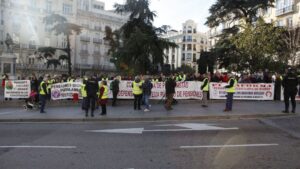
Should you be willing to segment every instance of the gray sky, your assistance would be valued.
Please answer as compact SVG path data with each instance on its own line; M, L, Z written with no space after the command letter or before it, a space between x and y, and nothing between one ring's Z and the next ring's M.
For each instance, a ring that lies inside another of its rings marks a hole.
M170 25L173 29L180 30L182 29L182 25L186 20L191 19L198 23L198 29L200 32L204 32L208 30L208 29L204 24L209 13L208 10L210 7L216 0L151 0L151 2L150 6L151 10L156 11L158 16L155 20L154 25L157 26L166 25ZM105 2L106 7L105 8L109 10L109 9L113 9L113 4L118 3L124 3L124 0L98 0L104 2Z

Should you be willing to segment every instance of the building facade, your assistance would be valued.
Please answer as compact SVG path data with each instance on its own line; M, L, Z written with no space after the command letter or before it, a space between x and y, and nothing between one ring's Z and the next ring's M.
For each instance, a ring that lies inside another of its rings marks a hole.
M67 71L66 63L62 60L60 66L54 71L53 68L48 69L45 65L46 61L38 57L36 52L39 47L46 47L65 48L67 44L66 41L66 37L62 35L56 35L50 31L50 27L45 25L43 21L44 17L52 13L59 14L65 17L70 22L82 26L82 31L80 35L74 36L76 35L71 36L71 50L72 70L79 70L81 74L87 71L113 71L114 69L113 65L109 62L109 57L107 54L108 45L103 42L103 38L105 35L104 27L108 26L114 29L120 28L126 21L126 17L116 14L111 11L105 11L105 3L95 0L11 0L1 0L0 9L0 54L6 50L4 43L8 33L14 41L13 51L17 58L17 62L16 66L17 70L17 74L27 74L30 72L36 72L41 74L52 70L55 72L59 71L63 72ZM64 53L56 53L56 57L57 57Z
M211 48L209 43L207 34L198 32L197 25L193 20L189 20L182 24L183 30L179 32L174 31L168 32L165 36L164 34L164 38L168 39L172 42L174 42L180 47L173 49L164 51L168 57L165 61L166 64L170 64L171 68L175 69L182 66L183 65L187 65L191 67L195 70L198 71L198 67L197 60L200 59L200 55L201 51L207 51Z

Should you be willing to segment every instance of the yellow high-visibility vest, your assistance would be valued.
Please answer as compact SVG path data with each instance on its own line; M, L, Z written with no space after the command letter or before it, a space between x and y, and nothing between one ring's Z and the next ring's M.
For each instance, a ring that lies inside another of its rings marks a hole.
M234 80L234 85L232 87L227 89L226 92L229 93L235 93L235 88L237 84L237 80L232 78L231 78L228 83L230 85L231 80Z
M42 95L46 95L46 91L45 93L43 86L45 83L43 80L40 85L39 94Z
M106 78L102 78L102 81L108 81L110 79Z
M138 95L142 94L143 92L141 88L140 87L142 86L142 82L136 83L134 80L133 85L133 89L132 87L133 94Z
M87 92L85 88L86 86L86 84L82 84L80 89L82 97L87 97Z
M101 86L104 88L104 91L102 96L101 99L108 99L109 90L107 86L105 85Z
M206 80L207 82L206 86L204 86L203 91L208 92L209 90L209 83L208 78L205 78L203 82L203 84Z

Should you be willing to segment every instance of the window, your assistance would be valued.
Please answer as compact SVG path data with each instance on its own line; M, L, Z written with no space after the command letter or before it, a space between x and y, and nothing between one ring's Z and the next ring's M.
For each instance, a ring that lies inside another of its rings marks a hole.
M63 14L66 15L72 15L72 5L67 4L63 4Z
M52 2L51 1L47 1L46 4L46 11L47 13L51 13L52 9Z
M182 49L183 50L185 50L186 46L187 45L183 44Z
M193 28L190 26L188 26L187 34L188 33L192 33Z
M283 21L282 20L278 20L277 22L277 26L284 26Z
M87 11L89 11L89 1L85 0L78 0L77 3L77 4L79 8L79 9Z
M105 8L103 6L94 4L94 6L93 4L94 9L103 10Z
M192 44L188 44L187 46L187 50L192 50Z
M3 66L3 73L10 74L11 72L11 64L9 63L4 63Z
M287 25L286 23L287 27L293 27L293 19L294 18L290 17L288 18L287 19Z
M187 36L186 39L187 37L186 41L188 42L192 42L192 36Z
M196 55L194 52L193 57L193 62L197 62Z
M182 61L185 61L185 55L186 54L182 53Z
M187 53L186 60L187 61L192 61L192 54L191 53Z
M193 46L193 50L196 51L197 50L196 45L195 43Z

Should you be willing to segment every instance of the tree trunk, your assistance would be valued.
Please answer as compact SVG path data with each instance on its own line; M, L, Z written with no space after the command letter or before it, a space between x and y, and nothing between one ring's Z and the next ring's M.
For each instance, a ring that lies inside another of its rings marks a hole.
M70 37L71 36L67 35L67 52L68 60L67 58L68 64L68 72L69 76L72 76L72 70L71 55L70 41Z

